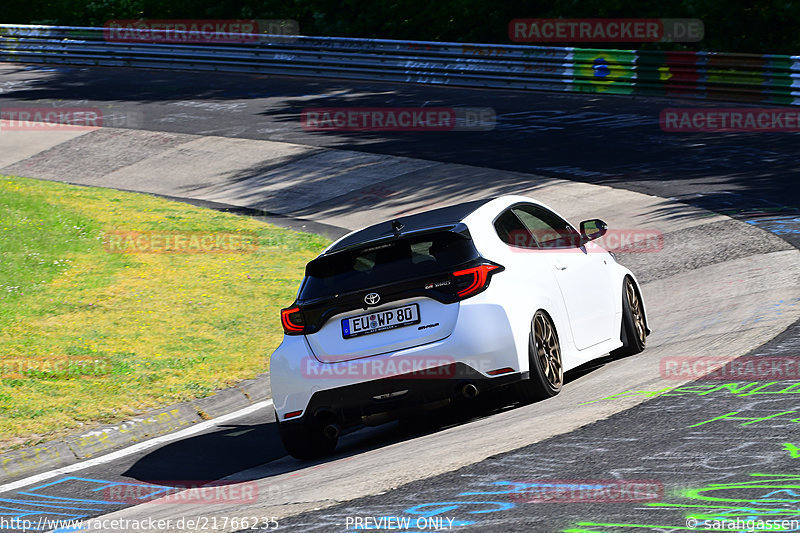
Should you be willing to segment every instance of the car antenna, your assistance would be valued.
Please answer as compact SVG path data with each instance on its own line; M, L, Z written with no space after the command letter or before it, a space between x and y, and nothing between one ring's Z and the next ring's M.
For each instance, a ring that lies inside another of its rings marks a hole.
M404 225L399 219L394 219L391 223L392 230L396 238L397 237L398 237Z

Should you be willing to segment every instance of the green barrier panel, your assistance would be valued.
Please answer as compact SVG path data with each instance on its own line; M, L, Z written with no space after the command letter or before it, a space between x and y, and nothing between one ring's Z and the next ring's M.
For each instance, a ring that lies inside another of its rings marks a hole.
M636 75L634 67L636 56L636 51L615 50L575 49L573 57L574 69L573 91L584 92L618 94L633 94Z
M794 81L792 77L792 73L793 67L800 85L800 65L789 56L778 56L764 56L768 58L767 69L767 82L770 92L765 102L782 105L789 105L796 104L796 98L791 93Z

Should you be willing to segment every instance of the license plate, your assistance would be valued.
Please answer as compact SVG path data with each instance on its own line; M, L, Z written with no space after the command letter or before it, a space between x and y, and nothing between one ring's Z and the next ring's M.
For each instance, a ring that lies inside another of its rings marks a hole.
M420 321L418 304L412 304L406 306L379 311L356 316L343 319L341 323L342 327L342 334L344 339L370 334L419 323Z

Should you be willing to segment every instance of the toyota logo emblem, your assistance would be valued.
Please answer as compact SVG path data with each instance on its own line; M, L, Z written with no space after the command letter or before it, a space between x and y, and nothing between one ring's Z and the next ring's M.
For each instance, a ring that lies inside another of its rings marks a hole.
M380 295L377 293L372 292L366 295L364 298L365 303L369 305L373 305L377 304L380 300Z

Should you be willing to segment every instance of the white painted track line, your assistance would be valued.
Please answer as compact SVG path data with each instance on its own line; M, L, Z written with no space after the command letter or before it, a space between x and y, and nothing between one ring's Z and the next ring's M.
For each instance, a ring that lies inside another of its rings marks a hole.
M273 405L272 399L268 399L211 420L205 421L179 431L144 441L114 452L95 458L69 465L12 482L0 486L0 493L13 490L59 476L116 460L157 446L193 435L212 427Z

